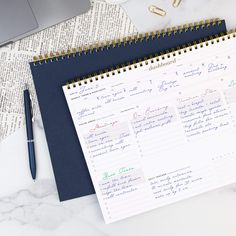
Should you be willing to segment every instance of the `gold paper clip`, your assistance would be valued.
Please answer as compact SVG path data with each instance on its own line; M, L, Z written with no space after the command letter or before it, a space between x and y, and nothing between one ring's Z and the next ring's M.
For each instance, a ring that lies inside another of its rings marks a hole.
M173 0L172 5L172 6L176 8L177 7L178 7L181 2L181 0Z
M148 8L150 12L151 12L160 16L165 16L166 14L166 12L162 9L154 5L150 5Z

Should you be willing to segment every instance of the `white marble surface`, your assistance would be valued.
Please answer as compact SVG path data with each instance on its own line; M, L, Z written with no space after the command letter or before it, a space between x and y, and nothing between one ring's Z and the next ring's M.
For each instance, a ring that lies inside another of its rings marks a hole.
M192 22L197 22L203 20L215 18L221 18L226 20L229 29L236 28L236 21L234 9L236 9L236 1L232 0L182 0L178 8L174 8L172 5L173 0L129 0L121 5L130 17L132 21L135 25L139 32L144 32L171 27L178 25L181 25ZM154 5L166 11L166 15L164 17L151 13L148 9L149 5Z
M71 236L128 235L143 236L141 235L182 236L235 236L236 234L236 184L229 186L165 207L109 225L105 225L102 216L97 200L95 195L72 200L66 202L60 203L58 199L46 142L45 137L40 117L35 124L35 134L38 170L38 178L35 183L31 180L28 168L27 151L25 143L25 128L21 129L0 143L0 236L27 236L32 235L36 236L40 235L49 236L62 236L67 235ZM185 23L190 22L196 18L203 19L211 17L217 17L226 18L230 29L236 27L235 9L236 3L234 0L210 0L206 1L202 0L197 1L189 0L184 0L180 8L174 10L179 12L172 16L167 16L170 18L167 25L165 20L161 21L158 20L158 29L170 25L179 24L179 15ZM164 2L155 0L152 2Z

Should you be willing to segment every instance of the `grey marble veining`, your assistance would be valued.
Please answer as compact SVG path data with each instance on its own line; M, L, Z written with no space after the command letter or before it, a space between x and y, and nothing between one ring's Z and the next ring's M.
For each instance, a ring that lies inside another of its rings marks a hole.
M54 200L57 199L57 195L54 182L51 180L41 180L34 183L26 189L22 189L10 195L5 196L0 198L0 222L9 221L16 222L22 225L30 224L45 228L53 228L57 227L58 223L66 219L67 215L65 211L64 214L59 214L57 218L52 220L50 223L46 224L47 218L42 217L42 213L51 213L55 215L56 212L61 213L64 211L63 207Z

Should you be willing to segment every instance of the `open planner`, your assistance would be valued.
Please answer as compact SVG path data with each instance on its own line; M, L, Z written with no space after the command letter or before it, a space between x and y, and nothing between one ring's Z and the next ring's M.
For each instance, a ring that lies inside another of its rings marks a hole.
M110 223L139 213L159 207L205 192L236 181L236 77L236 32L168 54L163 55L74 83L63 86L64 92L95 189L106 223Z
M173 48L180 47L204 40L214 38L226 32L225 20L215 19L203 21L192 23L163 30L141 34L136 34L130 37L103 42L83 48L72 48L67 51L45 54L35 58L35 61L30 63L30 66L36 91L46 137L60 201L62 201L95 193L95 192L83 154L64 95L61 88L67 80L77 80L78 77L82 77L109 68L116 68L116 65L121 65L138 60L147 58L151 55L167 50L172 51Z

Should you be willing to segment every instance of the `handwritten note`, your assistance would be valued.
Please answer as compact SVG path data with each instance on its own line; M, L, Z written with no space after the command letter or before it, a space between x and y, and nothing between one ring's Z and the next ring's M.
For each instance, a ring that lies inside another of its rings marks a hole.
M185 78L198 77L203 73L202 70L202 68L200 67L196 67L198 68L192 68L188 70L183 72L183 75Z
M138 111L133 113L133 118L132 122L134 133L137 135L148 130L160 127L160 128L165 126L175 121L176 119L176 115L173 107L166 106L163 106L159 107L150 107L146 108L143 112Z
M220 64L210 63L208 66L208 71L209 73L217 71L223 70L223 71L227 69L227 65L226 65L222 63Z
M212 44L197 51L183 53L172 58L167 57L164 61L148 60L148 63L131 70L127 68L126 72L112 74L107 78L95 80L84 85L68 88L64 85L63 89L82 148L103 214L106 224L152 209L184 199L236 181L236 82L235 78L236 58L236 38L232 36L230 40L221 40L216 44Z
M160 84L158 84L158 88L160 93L162 92L166 92L173 88L179 87L180 86L177 80L168 80L170 81L166 80L162 80Z
M136 191L139 185L145 182L144 176L142 171L141 169L135 170L131 169L131 170L123 172L123 173L107 178L104 180L99 182L100 189L104 198L107 200L107 199L114 198L120 196L125 195L128 193Z
M184 99L180 99L178 109L183 125L185 132L187 137L190 138L194 136L200 136L204 134L220 131L220 129L224 128L230 125L230 120L229 113L223 102L221 95L216 91L207 90L199 96L191 97Z
M131 146L131 144L127 139L129 138L130 134L129 129L127 124L123 123L119 124L118 125L116 120L115 122L109 123L99 123L95 124L89 131L91 131L87 134L86 134L84 138L86 142L87 146L87 147L90 151L91 155L93 158L105 155L106 154L118 151L123 151L130 146Z
M182 194L186 191L190 191L193 184L203 180L201 176L197 176L197 177L193 176L193 171L192 171L190 166L168 173L164 173L160 175L149 178L149 182L152 190L155 197L155 199L164 199L168 197L174 197L175 195Z

